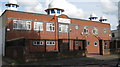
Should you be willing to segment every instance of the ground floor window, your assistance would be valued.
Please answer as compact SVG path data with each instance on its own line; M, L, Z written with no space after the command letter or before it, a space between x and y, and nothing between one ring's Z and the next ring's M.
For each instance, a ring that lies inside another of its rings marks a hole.
M94 43L94 46L97 46L98 44L98 42L96 40Z
M104 46L107 46L107 42L106 43L105 41Z
M33 41L33 45L43 45L45 43L42 41Z
M55 45L55 41L46 41L46 45Z
M75 42L75 45L79 45L79 42Z
M90 45L90 41L86 41L86 45L89 46Z

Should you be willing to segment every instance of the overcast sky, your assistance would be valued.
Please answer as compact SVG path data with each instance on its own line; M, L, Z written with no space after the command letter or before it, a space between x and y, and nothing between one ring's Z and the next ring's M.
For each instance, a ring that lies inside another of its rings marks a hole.
M119 0L17 0L18 3L20 7L17 9L20 11L25 11L30 12L41 13L46 14L44 10L47 8L48 8L48 4L51 3L52 3L52 5L57 7L62 8L66 11L63 13L69 16L69 17L74 18L84 19L88 20L89 15L93 13L94 13L99 17L103 16L104 15L107 19L108 17L108 21L111 25L111 29L113 30L117 28L116 27L118 24L118 20L117 18L118 14L117 16L118 11L118 7L117 5ZM0 14L4 11L6 7L4 5L9 1L7 0L1 0L0 3Z

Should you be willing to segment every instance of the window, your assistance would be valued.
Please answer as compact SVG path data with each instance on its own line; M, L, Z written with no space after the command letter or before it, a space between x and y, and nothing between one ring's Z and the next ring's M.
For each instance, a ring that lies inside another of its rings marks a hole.
M86 41L86 45L90 45L90 41Z
M77 25L76 24L75 29L79 29L79 26Z
M97 46L98 44L99 43L95 41L94 44L94 46Z
M37 31L43 31L43 23L41 22L34 22L34 30Z
M59 25L59 32L64 32L64 33L68 32L68 25L60 24Z
M50 11L48 11L48 16L50 13Z
M46 23L46 31L54 32L54 23Z
M79 45L79 42L75 42L75 45Z
M51 12L51 14L55 13L54 9L52 9Z
M104 29L104 33L107 33L107 29Z
M107 46L107 42L105 42L105 46Z
M8 5L9 8L11 5Z
M85 26L84 29L84 33L87 34L88 34L88 26Z
M13 29L19 29L18 26L19 25L17 20L13 20Z
M55 45L55 41L46 41L46 45Z
M42 41L33 41L33 45L43 45L45 43Z
M31 30L31 21L26 21L26 30Z
M15 5L12 5L12 7L15 7Z
M13 29L22 30L31 30L31 21L19 20L13 20Z
M60 9L57 9L57 13L60 14Z
M93 34L98 34L98 29L94 27L93 31L92 29Z
M112 37L115 37L115 33L112 33Z

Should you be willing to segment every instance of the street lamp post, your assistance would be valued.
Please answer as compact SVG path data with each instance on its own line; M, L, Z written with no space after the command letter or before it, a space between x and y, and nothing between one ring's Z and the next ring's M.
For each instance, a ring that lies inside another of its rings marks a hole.
M68 25L68 47L70 51L70 33L72 30L71 28L70 30L70 25Z

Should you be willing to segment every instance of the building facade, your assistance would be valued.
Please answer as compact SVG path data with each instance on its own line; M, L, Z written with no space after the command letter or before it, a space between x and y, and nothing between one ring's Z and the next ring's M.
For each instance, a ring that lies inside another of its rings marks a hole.
M58 52L73 51L82 50L86 50L88 54L91 53L100 55L109 54L110 38L110 24L102 22L106 21L106 18L101 17L100 21L92 21L92 19L97 19L97 17L95 15L91 15L89 19L91 20L78 19L74 18L70 18L66 15L65 15L61 13L65 10L58 8L54 8L50 7L44 11L48 12L47 13L47 15L45 14L32 13L20 11L12 10L9 9L5 10L3 14L2 15L3 18L1 19L5 19L5 22L2 22L6 28L6 35L5 40L6 38L5 52L6 54L13 53L15 54L13 55L17 55L17 53L24 52L28 53L43 52ZM15 49L11 49L11 47L16 47ZM9 5L12 3L10 3L5 6L11 7L7 5ZM18 6L14 8L16 8L19 6L15 4L11 4L14 5Z
M111 33L112 38L111 39L111 47L109 48L111 48L113 53L117 53L115 52L120 53L120 44L119 46L120 42L120 33L119 35L120 31L120 2L118 2L118 25L116 30L112 30Z
M65 15L61 15L55 18L57 19L50 21L53 17L48 15L39 14L23 12L18 11L6 10L4 13L5 17L6 15L7 23L7 29L9 29L6 34L7 34L6 37L8 42L13 42L20 39L28 39L27 44L31 52L42 51L52 51L56 49L58 51L64 47L65 45L64 44L65 42L66 46L65 50L66 49L73 50L78 49L82 49L84 41L86 41L88 53L100 53L100 43L102 43L101 40L105 42L107 48L108 47L109 47L110 38L109 33L110 35L110 25L108 24L103 23L99 22L96 22L84 20L79 19L69 18ZM60 46L58 45L60 44L64 46ZM16 43L13 45L17 45ZM71 44L67 45L69 43ZM26 43L25 41L24 44ZM20 44L22 43L17 43Z

